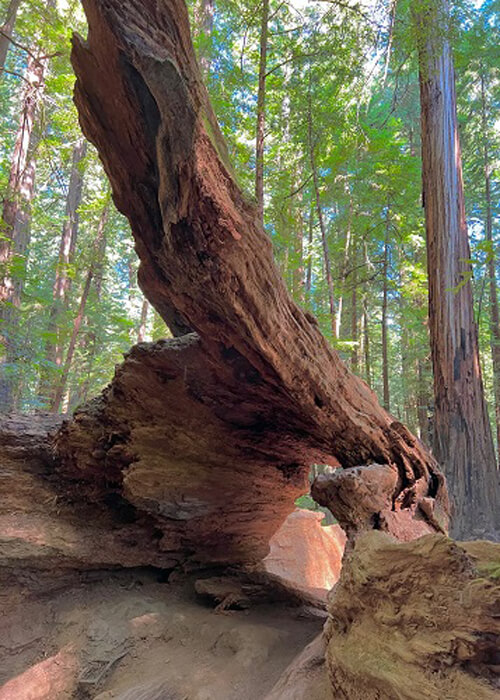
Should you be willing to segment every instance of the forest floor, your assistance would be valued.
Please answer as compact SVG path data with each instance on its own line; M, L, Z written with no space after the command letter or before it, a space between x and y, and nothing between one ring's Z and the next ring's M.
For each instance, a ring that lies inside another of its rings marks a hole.
M264 698L296 655L321 631L323 620L300 608L292 609L276 604L255 606L248 610L219 614L197 597L194 588L194 575L172 583L159 583L157 572L145 569L110 572L92 572L92 578L65 589L25 600L9 608L0 625L0 700L62 700L66 698L104 700L255 700Z

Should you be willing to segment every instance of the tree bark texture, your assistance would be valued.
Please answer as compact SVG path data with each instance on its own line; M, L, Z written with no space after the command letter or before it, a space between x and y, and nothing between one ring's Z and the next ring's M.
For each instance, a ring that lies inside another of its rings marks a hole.
M423 186L427 239L429 290L429 315L435 398L434 451L448 478L454 505L454 534L462 537L493 531L500 526L500 486L490 425L485 402L479 357L478 341L472 300L470 253L465 214L459 138L457 124L455 86L453 62L447 37L448 9L446 3L432 2L426 15L418 16L422 137Z
M383 505L432 531L437 530L432 512L437 508L446 520L446 487L435 460L413 436L382 409L365 383L351 374L320 333L315 319L294 305L274 265L270 241L263 230L255 206L246 200L232 178L224 145L192 49L186 5L180 0L168 0L159 5L151 0L83 0L90 26L87 42L75 37L72 58L77 77L75 98L84 132L96 145L112 185L115 204L130 220L140 261L139 281L146 296L168 324L177 313L194 333L150 348L151 360L138 345L103 396L79 412L57 440L66 473L86 482L111 480L119 492L153 510L165 523L165 547L169 546L168 528L177 533L183 527L182 547L201 557L210 548L226 558L251 559L261 556L266 540L293 508L293 498L307 490L307 474L311 463L336 460L345 468L357 467L355 482L363 481L363 466L374 462L387 466L394 478L384 481L389 491ZM149 365L152 378L126 387L120 383L129 370L138 370ZM242 514L254 533L256 511L265 526L253 537L241 532ZM203 537L189 522L204 517ZM135 430L145 422L147 431Z

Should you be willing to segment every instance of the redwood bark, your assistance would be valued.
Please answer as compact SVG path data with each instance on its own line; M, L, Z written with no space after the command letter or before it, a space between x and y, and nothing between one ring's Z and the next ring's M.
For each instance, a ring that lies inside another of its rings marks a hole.
M220 548L226 525L237 520L209 517L219 506L230 512L232 495L224 493L224 472L202 466L221 460L239 478L250 480L252 490L246 501L247 516L252 503L266 502L267 537L294 507L292 495L305 488L310 463L336 458L344 468L374 462L387 465L396 478L387 482L392 513L425 522L429 532L436 528L433 509L446 511L446 486L434 459L414 437L382 409L365 383L351 374L320 333L315 319L294 305L273 262L271 244L258 219L256 206L246 201L230 174L225 147L201 79L190 39L187 9L181 0L166 0L160 5L151 0L83 0L90 26L88 42L75 38L72 58L77 76L75 97L84 131L98 149L111 182L116 206L129 217L140 260L139 281L148 299L168 323L177 312L195 333L165 342L163 355L152 359L153 392L110 388L99 400L83 410L58 441L65 469L84 478L112 479L125 496L131 491L131 464L142 463L133 489L142 505L152 504L179 531L184 494L190 494L189 518L204 512L203 490L191 479L189 450L211 485L204 541ZM130 415L132 405L139 419L147 411L146 435L167 437L165 447L148 437L149 459L141 460L141 444ZM261 473L280 490L288 487L288 496L273 507L256 476ZM70 436L79 434L90 442L100 433L101 448L86 449ZM161 479L147 477L155 453L161 466ZM186 540L199 551L203 546L194 528ZM163 498L157 489L171 481L177 486ZM128 365L139 369L141 350L136 350ZM147 483L154 490L154 499L143 492ZM249 547L241 547L240 557L249 556ZM103 415L115 428L104 428ZM181 425L171 437L170 424Z
M474 318L471 279L470 252L465 215L460 148L457 124L455 87L453 61L447 37L448 25L448 5L437 1L430 4L426 13L416 16L419 40L423 183L427 241L429 285L429 314L435 400L434 451L448 478L455 508L454 531L460 538L493 531L500 525L500 494L493 442L484 396L479 357L477 330Z
M10 43L9 37L11 36L15 25L17 14L22 0L10 0L3 25L0 28L0 79L1 79L4 69Z

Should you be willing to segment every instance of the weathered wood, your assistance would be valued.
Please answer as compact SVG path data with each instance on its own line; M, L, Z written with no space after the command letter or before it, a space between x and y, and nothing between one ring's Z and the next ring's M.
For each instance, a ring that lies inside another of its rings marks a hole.
M498 698L500 586L498 575L500 564L500 545L486 542L455 543L444 536L430 535L408 543L398 543L382 533L372 531L362 536L345 562L340 579L329 598L330 618L325 628L327 643L327 665L334 698L350 700L411 700L451 698L455 700L494 700Z
M442 465L448 479L454 504L453 530L456 536L465 537L491 535L500 528L500 485L489 419L484 395L471 285L472 273L465 211L460 146L457 121L454 67L448 38L449 12L447 0L433 0L415 14L419 44L423 187L426 225L429 286L429 321L434 379L435 412L434 429L434 453Z
M190 326L198 335L190 336L193 348L179 353L174 340L163 347L169 358L164 372L168 375L172 356L177 352L174 373L179 384L172 398L168 379L163 394L149 396L156 410L146 409L150 418L150 462L144 461L140 478L146 480L155 453L161 449L166 460L171 450L200 457L198 444L210 436L201 460L207 465L206 478L217 484L219 505L229 498L214 463L231 455L235 478L258 484L265 474L266 485L286 500L303 487L306 469L313 461L338 461L344 468L374 462L388 465L395 473L395 486L389 497L396 512L403 509L412 518L423 498L438 499L446 510L446 489L437 464L421 443L380 407L373 393L363 381L351 375L320 333L315 319L294 305L274 265L270 241L260 225L255 205L247 201L232 177L224 144L200 76L191 44L187 11L183 0L167 0L159 4L150 0L83 0L90 27L87 41L75 37L72 58L77 76L75 97L84 133L96 144L112 185L115 202L130 221L140 260L139 281L147 298L178 334ZM106 459L113 475L127 468L107 453L104 463L71 447L71 429L59 442L74 473L104 475ZM159 446L172 421L177 419L176 396L189 401L195 420L177 428L183 442ZM188 457L175 471L178 487L199 495L202 491L190 476ZM269 504L262 510L272 531L294 507L290 501L273 512ZM101 400L109 417L119 407L118 394L113 386ZM137 409L130 403L121 407L123 445L131 441L127 414ZM92 434L92 414L83 410L78 418ZM260 545L242 548L243 556L254 556ZM256 496L248 494L249 524ZM173 474L163 472L167 491ZM140 484L125 471L124 482ZM251 467L244 465L250 454Z

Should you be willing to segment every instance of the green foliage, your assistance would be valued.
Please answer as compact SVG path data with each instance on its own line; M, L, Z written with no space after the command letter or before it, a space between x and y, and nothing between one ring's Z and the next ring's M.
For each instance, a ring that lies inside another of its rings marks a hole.
M425 238L421 192L419 89L415 55L418 42L412 13L429 10L407 0L399 0L391 28L392 2L336 3L271 0L266 84L265 225L274 245L275 259L295 300L316 316L323 332L333 341L314 183L311 173L310 136L318 173L319 197L331 260L338 324L337 350L382 395L382 301L386 287L391 412L425 437L425 420L432 407L432 379L429 355ZM40 0L23 0L15 28L16 43L31 49L38 47L51 56L43 99L37 114L36 165L36 191L31 210L31 238L27 257L14 262L13 274L24 277L20 314L10 332L20 350L17 363L3 368L16 378L18 407L26 411L48 406L51 388L60 376L89 267L96 264L93 243L109 190L95 151L91 147L79 167L84 179L78 238L73 258L65 267L70 284L68 303L59 311L57 332L49 326L54 287L74 147L81 135L72 98L73 76L69 60L71 30L85 34L85 20L77 0L51 5ZM497 0L482 4L455 2L450 35L454 45L468 215L473 248L476 299L487 390L491 398L492 383L486 301L483 294L486 263L497 254L497 234L500 217L498 106L500 101L499 9ZM256 0L215 0L212 17L210 3L198 0L190 6L196 48L200 54L207 84L238 180L251 198L254 192L255 136L261 3ZM135 281L137 264L128 223L112 207L106 229L106 246L97 265L68 380L65 405L72 408L105 386L121 356L137 338L143 299ZM6 193L23 89L27 52L12 46L5 74L0 77L0 192ZM485 240L484 148L490 157L494 234L491 242ZM150 308L147 337L155 340L169 333L162 319ZM63 355L54 363L46 349L60 340ZM486 103L486 130L482 119L482 84ZM309 110L312 117L311 135L308 130ZM385 242L389 253L384 267Z

